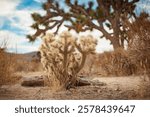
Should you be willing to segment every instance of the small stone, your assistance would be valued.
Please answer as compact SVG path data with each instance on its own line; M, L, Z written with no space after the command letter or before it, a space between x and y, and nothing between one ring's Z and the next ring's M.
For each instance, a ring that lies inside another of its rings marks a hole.
M121 91L121 89L119 87L114 90L116 91Z

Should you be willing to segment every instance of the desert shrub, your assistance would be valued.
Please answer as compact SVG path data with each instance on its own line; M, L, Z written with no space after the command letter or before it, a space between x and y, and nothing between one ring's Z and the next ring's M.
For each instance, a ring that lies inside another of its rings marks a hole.
M14 69L15 69L16 72L34 72L43 71L43 70L42 66L40 62L36 61L32 60L34 61L27 61L23 60L21 61L17 61Z
M31 55L25 54L13 54L13 55L16 60L16 62L14 70L17 72L34 72L43 71L42 64L41 64L39 55L38 56L34 56L32 57ZM38 52L36 53L39 54Z
M62 32L58 37L53 35L53 34L48 33L47 35L43 37L43 44L42 44L40 49L41 55L41 61L45 69L48 76L48 78L53 85L57 85L56 84L57 81L58 85L57 87L61 88L66 89L70 88L71 86L75 86L77 80L77 76L80 71L83 67L86 60L87 56L95 51L95 47L97 43L97 41L91 36L83 36L78 39L74 38L69 32Z
M83 77L86 77L90 76L90 77L94 75L96 71L95 67L96 63L95 65L96 57L96 53L94 54L92 54L87 57L85 64L83 68L80 72L79 75Z
M143 12L131 26L130 24L130 28L131 30L129 32L130 38L130 42L129 51L130 57L133 63L137 65L138 67L138 71L143 74L144 73L148 74L150 78L150 19L149 15Z
M4 49L0 49L0 86L8 84L12 84L19 78L13 75L14 71L14 67L15 63L14 61L15 61L11 55L11 54L6 53Z
M108 75L113 75L117 76L126 75L136 74L137 75L145 73L149 75L150 73L150 33L150 20L149 15L143 12L132 24L127 25L130 29L127 34L128 34L129 40L129 44L127 50L121 49L121 48L112 52L106 52L100 55L100 64L104 70L107 74Z
M127 51L121 48L114 51L110 52L104 52L104 53L99 55L99 63L103 71L108 76L112 75L113 76L127 76L132 74L135 73L136 69L136 66L132 63L130 59Z

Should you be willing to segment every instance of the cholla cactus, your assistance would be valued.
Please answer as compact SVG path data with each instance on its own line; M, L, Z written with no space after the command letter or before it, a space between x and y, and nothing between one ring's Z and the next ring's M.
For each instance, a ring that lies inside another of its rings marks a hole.
M97 40L96 39L92 39L94 38L90 35L86 36L82 36L80 39L80 42L82 50L85 52L89 52L90 50L90 52L95 50L95 45L97 44Z
M52 34L45 34L47 35L43 37L43 44L42 44L40 49L41 55L41 61L45 69L48 76L49 80L53 81L55 80L59 81L59 86L66 89L70 87L75 85L77 80L77 75L83 67L86 59L87 55L94 52L97 42L92 36L87 36L82 37L79 39L78 40L72 36L69 32L62 32L58 37L58 38Z

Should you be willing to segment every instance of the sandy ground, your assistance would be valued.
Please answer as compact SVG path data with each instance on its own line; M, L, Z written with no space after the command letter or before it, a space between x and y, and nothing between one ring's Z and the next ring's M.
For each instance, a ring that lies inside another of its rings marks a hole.
M100 99L100 100L107 99L150 99L150 93L149 88L146 87L147 83L143 82L142 78L137 76L131 76L129 77L100 77L88 78L91 80L97 82L97 81L105 83L107 85L101 86L91 86L85 86L73 88L69 90L65 91L53 91L48 87L25 87L21 86L21 81L13 85L5 85L1 87L0 88L0 97L1 101L2 99L6 100L8 99L13 100L17 100L21 99L26 100L33 99L41 100L46 99L51 100L60 99L67 100L67 99L71 100L76 99L74 100L83 99L97 100ZM41 73L36 73L21 73L22 76L30 77L36 75L41 75Z

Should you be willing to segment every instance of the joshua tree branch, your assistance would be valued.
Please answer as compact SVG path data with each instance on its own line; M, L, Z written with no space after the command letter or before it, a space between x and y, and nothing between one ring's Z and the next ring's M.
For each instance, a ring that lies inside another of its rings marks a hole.
M27 36L29 37L31 41L33 41L39 36L43 33L44 35L47 30L52 29L56 27L56 31L54 32L56 35L60 28L63 23L65 24L65 21L72 23L71 24L65 26L70 30L72 29L79 33L87 30L91 30L95 29L101 32L105 38L110 40L115 48L120 47L120 38L124 40L120 35L122 30L120 30L122 24L123 27L124 25L124 19L129 19L130 15L135 17L134 9L135 11L135 3L139 1L140 0L130 0L132 1L124 0L118 0L120 1L112 0L105 0L107 1L101 0L96 0L97 4L98 4L95 9L93 6L94 2L89 2L88 6L86 8L84 5L80 5L77 0L73 3L69 0L65 0L66 5L68 8L69 12L64 10L63 8L59 7L59 5L56 1L52 0L48 0L48 2L43 5L44 7L43 6L44 10L48 13L44 16L41 16L37 14L33 15L34 19L37 24L32 27L37 29L36 33L32 36ZM106 26L105 23L107 21L109 21L109 28L113 30L113 34L108 32L105 27ZM42 30L38 29L39 25L44 25L46 28ZM60 18L61 17L62 19L57 21L56 18Z
M84 66L86 60L87 54L88 53L82 53L82 57L81 62L79 65L78 69L77 69L76 73L79 73L80 71Z

